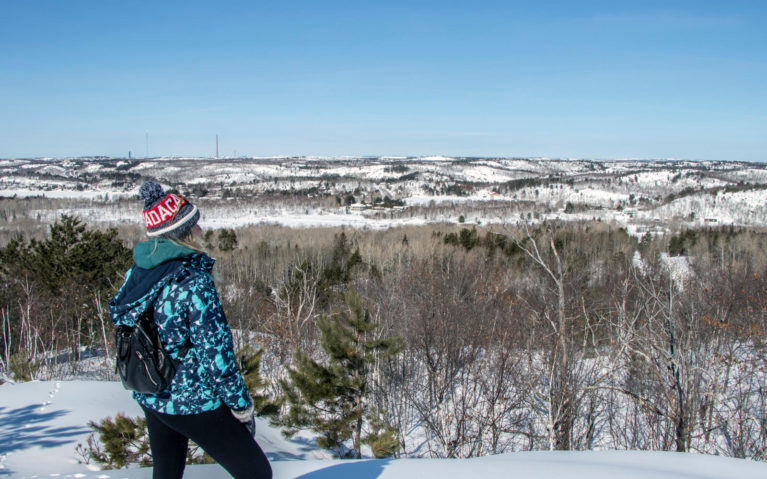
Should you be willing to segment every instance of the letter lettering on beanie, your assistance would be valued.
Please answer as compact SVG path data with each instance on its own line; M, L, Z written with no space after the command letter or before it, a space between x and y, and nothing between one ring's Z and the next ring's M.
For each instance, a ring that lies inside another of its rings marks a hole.
M156 210L150 210L148 213L148 219L147 226L150 227L155 227L161 223L162 222Z
M168 194L165 198L150 209L143 212L146 225L148 229L154 228L165 222L175 214L185 203L182 199L172 194Z
M177 208L179 206L179 202L177 197L176 196L171 194L172 195L168 195L168 197L164 202L166 207L170 210L174 212Z
M159 204L157 210L160 215L161 219L162 222L166 221L166 219L171 217L172 213L167 210L162 204Z

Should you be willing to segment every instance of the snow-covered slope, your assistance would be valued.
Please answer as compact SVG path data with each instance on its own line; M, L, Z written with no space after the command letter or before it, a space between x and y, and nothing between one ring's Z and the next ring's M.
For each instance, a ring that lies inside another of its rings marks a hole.
M767 226L767 164L670 160L639 161L635 160L610 161L521 158L456 158L436 156L403 158L369 157L187 158L117 159L113 158L35 159L0 160L0 197L18 200L0 204L0 230L15 231L14 221L52 223L62 214L76 215L88 223L136 224L136 193L141 182L151 177L188 195L201 205L203 228L229 228L268 223L297 227L348 225L357 228L384 228L406 224L457 223L462 216L467 223L508 223L554 219L568 221L595 220L618 223L631 232L658 230L658 224L686 227L729 225L750 227ZM397 203L397 208L383 207L385 197ZM351 203L366 204L364 209L350 210ZM32 197L46 200L23 200Z
M767 477L767 464L730 458L665 452L610 451L564 452L523 452L463 460L415 459L343 461L327 459L328 455L315 447L310 437L306 435L287 441L264 421L259 421L257 438L272 463L275 478L322 479L397 479L437 477L447 479L483 478L550 479L670 479L674 478L759 479ZM92 466L78 463L74 448L90 434L87 422L122 412L131 415L140 415L140 410L119 383L88 381L38 381L24 384L6 384L0 387L0 477L19 478L65 477L103 479L151 479L151 470L138 468L125 470L98 471ZM185 479L223 479L230 476L217 465L187 466Z
M143 416L141 409L119 382L95 381L35 381L21 384L5 384L0 387L0 476L23 477L80 474L96 468L91 465L81 464L75 449L79 443L85 444L89 435L93 432L88 426L88 421L96 421L122 413L129 416ZM258 418L257 440L271 461L326 459L331 458L329 454L315 446L311 436L301 433L290 440L284 439L279 430L269 426L267 420Z
M278 479L399 479L462 479L480 477L484 479L617 479L750 479L763 478L767 468L765 464L734 459L665 452L605 451L589 451L585 452L524 452L470 459L423 459L336 461L281 461L272 463L274 477ZM152 477L150 470L108 471L78 475L70 477L109 479L148 479ZM187 468L184 477L188 479L224 479L230 476L216 466L196 466Z

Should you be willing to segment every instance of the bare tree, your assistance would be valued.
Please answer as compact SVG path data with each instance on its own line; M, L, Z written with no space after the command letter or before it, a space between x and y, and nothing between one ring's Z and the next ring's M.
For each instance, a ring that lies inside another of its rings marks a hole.
M705 409L713 407L712 385L716 383L716 374L710 366L716 357L717 342L708 337L699 303L688 290L685 295L682 283L675 284L669 272L659 264L648 265L642 271L634 268L632 281L636 296L632 302L624 298L619 310L616 334L624 364L630 374L625 377L622 387L623 392L641 405L645 413L662 420L655 434L658 448L690 451L694 435L705 435ZM626 288L627 295L633 292Z
M285 343L280 348L286 362L298 349L309 350L309 342L312 337L312 330L318 317L318 276L317 268L312 267L311 263L306 262L294 267L283 281L282 285L274 291L273 298L277 311L276 319L270 322L270 332L279 337Z
M570 450L577 407L576 403L578 385L575 383L572 340L569 323L566 314L565 269L552 233L545 234L543 239L535 239L525 224L523 238L515 232L512 236L513 242L526 256L535 265L543 272L553 290L556 307L553 312L548 308L541 309L533 307L533 314L548 325L552 334L553 344L545 360L547 368L545 379L546 397L541 401L541 396L535 396L538 400L532 404L544 404L547 418L548 446L551 450ZM544 255L538 241L543 242L549 255ZM537 362L539 358L531 357L530 364ZM537 349L536 345L531 345L530 353Z

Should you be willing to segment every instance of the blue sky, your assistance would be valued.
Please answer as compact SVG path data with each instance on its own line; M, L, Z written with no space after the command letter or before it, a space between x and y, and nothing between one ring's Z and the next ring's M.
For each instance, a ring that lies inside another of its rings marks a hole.
M218 133L221 155L430 155L634 158L672 157L723 160L767 161L767 1L495 1L261 2L0 0L0 157L107 155L144 157L149 134L149 155L213 155Z

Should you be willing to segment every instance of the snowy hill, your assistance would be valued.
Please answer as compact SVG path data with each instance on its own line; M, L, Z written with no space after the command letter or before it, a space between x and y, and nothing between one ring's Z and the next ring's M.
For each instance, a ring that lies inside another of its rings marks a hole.
M455 158L436 156L403 158L371 157L179 158L119 159L112 158L36 159L0 159L0 198L47 198L51 203L42 202L27 212L12 208L0 212L0 220L15 215L50 223L63 213L78 215L86 221L115 224L135 222L135 206L132 200L141 182L153 177L204 204L203 226L213 228L272 223L294 227L347 225L358 228L386 228L392 226L445 222L454 224L462 216L467 223L514 223L525 217L529 222L549 219L614 221L633 233L658 229L658 224L696 227L706 225L764 226L767 216L767 165L754 163L671 160L632 160L612 161L523 158ZM351 203L364 204L364 209L350 210ZM397 202L386 205L384 198Z
M275 478L326 479L394 479L438 477L448 479L463 479L467 477L537 479L611 479L712 478L753 479L767 477L767 464L721 457L663 452L613 451L562 452L524 452L461 460L439 459L409 459L342 461L328 459L328 455L314 446L310 437L306 435L287 441L265 421L259 420L257 438L272 463ZM86 422L123 412L132 415L140 415L140 409L119 383L88 381L38 381L21 384L3 384L0 388L0 476L11 478L53 477L145 479L151 477L151 469L138 469L99 471L93 466L79 463L75 450L77 444L85 441L90 432ZM187 467L185 478L223 479L229 476L220 467L213 465Z

